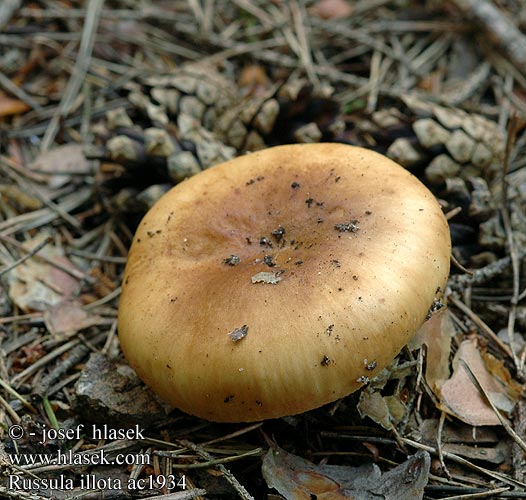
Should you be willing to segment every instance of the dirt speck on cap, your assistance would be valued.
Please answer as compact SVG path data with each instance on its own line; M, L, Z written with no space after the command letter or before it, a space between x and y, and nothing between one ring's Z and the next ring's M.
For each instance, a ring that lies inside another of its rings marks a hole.
M269 272L259 272L251 277L252 283L257 284L255 283L274 284L272 285L279 283L283 279L278 275L283 273Z
M233 330L228 334L231 340L235 342L236 342L242 339L247 336L248 330L248 325L244 325L242 326Z

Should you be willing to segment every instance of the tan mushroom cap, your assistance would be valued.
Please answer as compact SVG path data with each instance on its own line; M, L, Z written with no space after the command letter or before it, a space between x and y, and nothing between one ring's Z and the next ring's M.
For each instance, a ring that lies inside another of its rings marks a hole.
M243 156L211 168L174 187L158 201L139 224L128 258L119 309L119 338L126 357L141 379L166 401L188 413L213 421L239 422L260 420L299 413L320 406L352 393L393 360L421 324L444 287L449 273L450 241L448 225L433 195L410 173L387 158L365 149L339 144L284 145Z

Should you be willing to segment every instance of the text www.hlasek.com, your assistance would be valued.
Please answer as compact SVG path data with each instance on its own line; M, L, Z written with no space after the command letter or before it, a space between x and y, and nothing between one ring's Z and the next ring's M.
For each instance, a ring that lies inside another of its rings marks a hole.
M136 453L108 454L104 448L96 451L82 452L75 453L70 450L65 452L58 450L57 454L10 454L9 457L12 464L20 466L49 465L150 465L151 455L144 453Z

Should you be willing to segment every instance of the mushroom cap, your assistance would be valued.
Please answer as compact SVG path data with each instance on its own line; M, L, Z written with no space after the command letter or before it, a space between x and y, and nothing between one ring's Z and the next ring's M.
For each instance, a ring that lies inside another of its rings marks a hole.
M451 247L448 224L434 196L416 177L386 157L366 149L340 144L323 143L280 146L252 153L207 169L171 189L153 206L140 223L130 249L123 282L118 321L120 343L125 356L140 378L168 403L188 413L213 421L236 422L254 421L304 412L350 394L392 361L422 323L446 285Z

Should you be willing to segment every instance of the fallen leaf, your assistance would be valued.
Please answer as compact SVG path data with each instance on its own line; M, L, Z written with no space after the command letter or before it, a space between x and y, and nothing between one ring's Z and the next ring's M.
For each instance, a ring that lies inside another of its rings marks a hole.
M498 429L491 427L484 427L476 428L453 419L446 419L441 428L440 439L443 444L450 443L461 443L473 445L489 445L494 446L499 442ZM421 437L420 442L431 446L436 445L440 422L438 418L424 419L419 428Z
M394 424L401 422L406 414L407 409L398 396L383 396L378 392L363 390L360 397L357 408L362 418L366 416L370 418L377 423L386 429L391 430Z
M515 401L519 399L524 392L524 386L516 382L513 378L502 359L498 359L490 353L485 350L480 353L488 370L488 371L502 383L506 388L507 394Z
M81 330L97 324L104 324L108 321L97 315L90 313L83 308L81 304L73 300L66 299L58 303L47 308L44 312L44 321L49 332L56 337L69 337Z
M470 460L477 460L497 464L504 462L507 457L511 456L510 443L502 440L498 435L497 429L493 427L473 427L456 420L446 419L441 428L439 438L439 419L427 419L422 422L419 429L421 437L419 441L423 444L436 447L437 439L440 439L443 451L456 454Z
M76 174L87 175L95 172L95 168L96 162L86 159L83 151L84 145L72 143L64 145L42 152L33 160L29 166L30 169L39 173L48 174L47 182L49 187L54 188L60 187L71 181L71 175Z
M43 311L50 306L58 303L66 297L70 297L76 293L80 286L79 280L58 268L39 259L38 256L44 256L65 267L74 270L75 266L65 257L61 248L50 243L41 249L38 253L15 267L7 274L9 286L9 295L12 301L25 312L36 311ZM43 242L49 236L43 232L25 243L26 248L30 250Z
M397 384L394 394L381 394L389 380L398 380L402 381L407 377L413 375L414 363L411 362L398 365L398 360L395 360L392 365L384 369L375 377L370 381L369 385L361 391L357 407L361 417L368 417L386 429L389 430L393 429L393 425L400 423L405 417L407 412L407 408L403 402L403 397L401 391L403 384Z
M449 360L451 345L451 339L457 333L448 308L435 312L419 329L410 343L410 349L413 350L420 348L423 344L427 347L425 377L427 383L434 393L438 395L439 386L450 377Z
M440 408L446 412L473 426L494 425L500 425L499 419L478 389L473 383L465 369L462 365L461 360L467 364L494 404L499 408L508 412L513 408L515 402L508 392L507 387L488 371L478 347L477 339L474 337L461 343L453 361L453 376L443 383L440 389Z
M263 459L262 474L269 488L274 488L288 500L350 500L369 500L373 498L387 498L394 500L421 499L428 480L430 458L428 452L420 451L402 464L383 474L376 464L369 463L358 467L327 465L318 466L304 459L273 445Z

